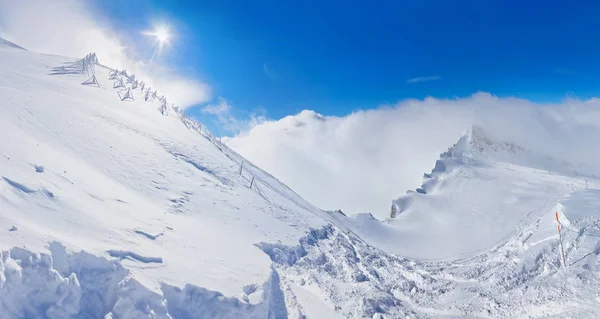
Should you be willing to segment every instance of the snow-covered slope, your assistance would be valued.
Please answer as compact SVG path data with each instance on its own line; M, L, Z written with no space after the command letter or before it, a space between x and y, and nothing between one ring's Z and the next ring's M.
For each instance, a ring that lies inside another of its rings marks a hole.
M393 201L400 213L383 223L368 215L346 216L341 212L324 212L312 206L272 176L253 165L221 143L163 99L159 93L123 72L102 66L92 54L81 60L38 54L0 43L0 294L0 318L325 318L482 317L597 316L598 253L600 231L597 227L600 190L593 168L574 165L522 149L517 144L497 141L481 128L473 127L440 158L420 189ZM560 269L555 212L561 217L567 269Z
M0 37L0 47L10 47L23 50L27 50L22 47L12 42Z
M400 255L423 259L454 259L473 255L502 243L550 209L564 196L577 189L597 187L599 182L592 173L593 169L562 162L551 157L530 152L513 143L493 140L482 128L475 126L467 131L454 146L440 156L431 173L424 175L423 185L415 191L411 191L393 202L398 214L384 224L365 216L350 221L357 233L377 246Z
M441 155L431 173L425 174L423 186L394 201L397 215L383 223L366 214L348 217L336 211L332 216L347 226L356 237L335 232L311 251L312 263L327 265L309 274L310 282L354 282L324 288L348 317L359 308L365 316L383 312L391 318L408 316L427 317L597 317L599 312L594 306L598 300L600 229L599 225L600 182L592 173L594 168L575 165L526 150L513 143L495 140L482 128L475 126L465 133L455 145ZM567 268L562 270L555 213L560 217ZM306 260L302 260L287 269L291 274L279 272L287 277L306 277ZM358 302L353 301L356 296L364 297Z
M96 64L94 71L100 86L82 85L92 75L81 74L81 61L18 50L11 46L1 46L0 51L0 137L0 245L3 250L19 247L31 252L47 252L50 246L55 266L61 264L62 275L77 274L83 298L91 298L81 277L86 272L100 272L110 268L113 287L104 287L115 295L121 278L135 278L134 288L155 297L170 294L176 299L193 290L199 300L221 293L227 297L247 296L250 302L247 306L225 299L224 304L233 303L238 311L257 308L263 315L281 305L273 294L275 275L268 256L253 244L261 242L293 244L312 227L318 228L326 224L322 214L267 174L245 162L240 176L240 158L230 158L232 151L220 151L208 135L183 124L181 116L169 108L167 117L161 114L161 101L145 102L141 89L132 90L135 101L121 101L118 89L112 89L119 80L109 80L110 69ZM27 295L12 297L15 309L5 308L0 301L0 314L21 314L31 301ZM90 314L94 317L108 313L119 298L112 296ZM15 249L3 255L6 268L10 260L29 254ZM40 261L34 256L31 262L36 267L49 267L46 256ZM28 291L26 287L15 288L4 282L4 289ZM182 292L167 287L182 287L187 284L195 285ZM145 296L130 292L131 303ZM74 281L62 285L75 286ZM113 269L122 264L123 269Z

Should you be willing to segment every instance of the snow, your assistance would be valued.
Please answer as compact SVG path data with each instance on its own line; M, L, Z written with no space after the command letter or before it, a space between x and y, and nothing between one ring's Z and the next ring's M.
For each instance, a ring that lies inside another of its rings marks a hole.
M0 47L8 47L17 49L27 51L24 48L12 42L2 38L0 38Z
M576 174L569 165L561 165L551 158L530 153L514 145L490 140L480 128L476 127L467 132L455 146L441 156L431 173L425 175L422 187L395 201L401 212L386 224L369 226L377 228L377 232L356 230L367 239L374 232L377 236L374 241L381 241L380 245L387 250L398 254L423 259L449 259L469 256L483 251L503 242L519 230L550 209L561 199L577 187L584 187L583 170ZM598 180L588 175L589 187L599 187ZM357 228L365 228L369 221L359 221ZM396 242L408 242L412 245L397 245Z
M46 252L48 243L55 241L65 246L69 254L81 251L104 258L116 257L146 289L159 294L162 282L179 288L189 284L235 297L249 284L262 285L272 277L269 258L253 244L264 241L294 243L311 227L321 227L327 223L314 208L310 213L295 203L302 199L281 197L277 192L288 192L277 181L262 173L260 186L269 200L249 188L248 172L261 173L248 162L243 176L238 174L239 165L196 130L188 129L177 116L164 116L156 110L161 104L144 102L142 98L128 103L121 102L108 77L109 69L96 65L100 88L80 86L87 74L52 74L52 68L77 64L71 59L0 48L0 95L5 102L0 110L0 128L2 139L0 162L0 224L7 229L14 225L20 228L18 232L1 232L0 250L22 247L32 252ZM134 232L142 229L148 233L165 233L153 241ZM36 173L28 163L43 165L44 174Z
M303 310L307 317L312 318L316 318L320 317L327 318L343 318L341 315L335 312L334 306L326 301L321 300L322 292L319 291L318 287L314 287L301 286L292 282L290 285L294 295L298 298L300 303L304 305Z
M0 43L0 237L0 318L379 318L478 317L597 317L600 243L600 183L597 168L563 161L496 138L480 127L470 127L424 176L422 187L392 201L397 209L396 217L381 221L368 214L347 216L341 211L326 212L314 207L276 179L219 142L199 124L159 97L156 89L133 88L133 75L104 66L92 54L81 60L26 51ZM559 216L567 268L562 268L559 257L556 212ZM81 85L94 77L99 85ZM123 102L123 91L132 96ZM116 82L127 90L112 88Z

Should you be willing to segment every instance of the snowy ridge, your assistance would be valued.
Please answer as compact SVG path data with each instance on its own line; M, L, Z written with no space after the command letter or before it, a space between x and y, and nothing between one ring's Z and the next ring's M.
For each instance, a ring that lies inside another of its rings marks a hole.
M248 316L282 318L282 312L277 293L277 276L273 271L268 256L253 244L266 241L293 243L311 227L326 226L326 215L317 210L307 211L302 207L313 207L268 175L248 163L239 173L239 162L230 159L237 154L220 144L198 123L190 119L171 104L165 109L165 98L139 83L135 90L133 76L101 65L93 53L80 60L8 50L0 52L0 95L8 102L0 110L0 132L3 136L0 154L0 227L0 250L6 251L6 261L16 272L29 273L31 269L15 251L21 249L44 260L45 273L53 274L55 283L62 282L74 275L81 284L80 270L54 273L57 258L47 252L53 241L65 246L69 257L83 253L123 267L129 275L120 276L110 294L127 296L93 313L77 295L71 299L72 309L58 317L102 317L137 318L143 315L161 315L181 318L194 317L196 313L212 313L217 317ZM0 294L0 299L16 307L8 318L28 314L31 295L25 287L19 300L8 299L5 293ZM66 298L58 297L35 306L31 316L50 316L52 305ZM29 276L12 277L16 286L28 286ZM50 296L62 288L50 283L45 288ZM122 89L128 89L134 99L123 100ZM82 272L96 272L95 266L82 265ZM12 289L10 285L1 277L0 286ZM125 88L114 88L114 82L123 83ZM255 175L259 178L251 186L251 178ZM143 98L150 91L148 102ZM165 308L168 299L172 308Z
M0 48L2 48L4 47L17 49L27 51L26 49L12 42L0 37Z
M501 165L502 163L535 169L567 176L590 178L597 179L598 177L592 173L596 169L580 164L574 165L564 161L558 160L550 156L531 152L512 142L499 141L491 137L485 129L476 125L474 125L464 132L457 142L446 151L442 153L436 162L431 172L423 174L423 183L418 189L407 191L407 195L393 201L391 217L393 218L409 208L413 200L412 194L416 193L423 194L435 193L440 181L451 176L455 171L455 169L465 165L469 166L488 165L485 163L491 163L495 165Z
M594 287L600 282L599 240L582 232L563 233L568 269L561 271L554 213L558 211L565 226L573 221L580 229L593 230L600 236L599 217L594 211L584 210L589 204L598 207L599 190L580 190L568 195L553 209L543 211L532 223L511 234L501 243L475 256L447 262L423 261L395 256L368 245L363 241L331 227L312 232L295 246L260 245L271 257L283 278L283 284L295 293L296 300L302 300L303 310L308 315L320 313L332 318L391 318L406 317L429 318L458 318L468 316L491 318L564 316L587 317L598 315L594 304L599 301ZM325 294L325 303L329 308L310 303ZM570 215L569 211L577 211L577 215Z
M527 150L513 142L502 141L495 138L483 128L477 125L474 125L463 134L457 143L446 152L441 155L441 158L450 157L467 161L472 161L480 159L511 163L511 164L543 170L570 176L585 176L597 178L594 174L596 169L580 163L570 163L559 159L551 154L541 154Z
M481 128L474 127L463 134L456 144L440 155L431 173L425 174L422 186L391 202L393 218L382 223L364 214L350 217L333 215L369 244L398 255L425 260L454 260L479 254L504 243L552 207L562 198L574 190L597 187L599 181L593 175L583 176L570 170L571 166L542 155L527 151L513 143L498 142L488 136ZM539 168L550 162L559 163L545 170Z
M381 222L368 213L349 217L340 212L325 212L311 205L286 186L221 143L152 88L130 74L101 65L93 53L79 60L10 49L0 51L0 96L5 101L0 112L0 319L25 318L387 318L537 317L552 316L597 317L600 243L599 210L600 182L585 169L575 173L573 166L530 152L509 143L498 142L476 127L470 130L438 160L420 188L393 202L401 209L396 217ZM560 215L567 268L560 268L555 212Z

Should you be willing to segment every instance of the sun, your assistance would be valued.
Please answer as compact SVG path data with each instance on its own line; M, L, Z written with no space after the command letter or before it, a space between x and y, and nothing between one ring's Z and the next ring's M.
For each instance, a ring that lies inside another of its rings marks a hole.
M165 46L170 45L171 40L173 36L167 24L160 24L162 25L155 26L153 30L149 31L143 31L142 34L151 38L152 38L157 45L156 49L156 53L160 53Z
M159 26L153 33L153 34L158 42L161 46L167 44L168 44L169 41L171 36L167 27L165 26Z
M158 23L153 25L152 29L140 32L141 34L147 37L151 42L149 45L152 50L152 54L149 61L151 61L157 56L161 56L165 51L169 47L175 44L177 36L170 27L169 24L164 23Z

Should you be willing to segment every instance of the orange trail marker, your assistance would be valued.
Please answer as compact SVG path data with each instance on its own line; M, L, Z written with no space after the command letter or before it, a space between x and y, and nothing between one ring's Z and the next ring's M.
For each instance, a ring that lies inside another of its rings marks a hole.
M558 212L555 212L556 221L558 225L557 226L558 231L559 235L559 240L561 255L561 260L563 268L565 268L566 267L565 256L562 241L561 229L558 214Z

